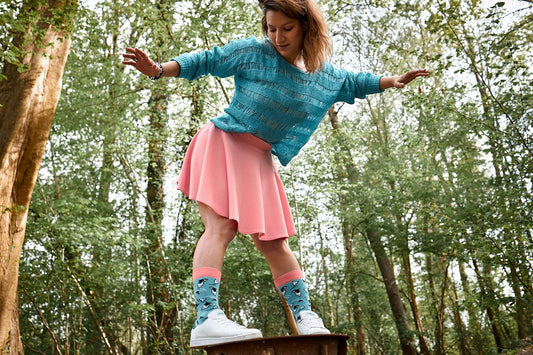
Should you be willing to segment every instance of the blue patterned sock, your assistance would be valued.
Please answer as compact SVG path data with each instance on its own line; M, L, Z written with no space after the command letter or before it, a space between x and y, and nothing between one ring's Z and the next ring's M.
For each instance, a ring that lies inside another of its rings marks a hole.
M285 298L291 309L295 318L298 319L298 316L301 311L307 310L307 311L311 310L311 306L307 288L305 281L302 279L295 279L282 285L279 288L280 291Z
M194 327L203 323L207 319L207 315L212 311L219 308L218 299L219 280L213 277L209 277L200 277L194 280L193 285L194 295L196 304L197 314L197 319L194 325Z

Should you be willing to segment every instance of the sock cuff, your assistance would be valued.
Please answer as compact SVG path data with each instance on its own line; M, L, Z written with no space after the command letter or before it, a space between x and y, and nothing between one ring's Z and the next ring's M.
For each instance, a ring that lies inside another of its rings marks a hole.
M200 267L198 268L197 268L192 271L192 275L193 281L201 277L210 277L215 278L220 281L221 277L221 271L215 268L211 267Z
M304 275L302 271L298 269L299 270L294 270L280 276L274 280L275 286L278 288L287 283L296 279L304 279Z

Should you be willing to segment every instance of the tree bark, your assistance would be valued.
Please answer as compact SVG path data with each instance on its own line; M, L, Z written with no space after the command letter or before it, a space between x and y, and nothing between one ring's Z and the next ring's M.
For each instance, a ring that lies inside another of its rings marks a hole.
M481 305L485 307L486 314L490 322L491 327L495 342L498 349L498 353L500 353L506 348L504 334L499 324L498 323L496 314L498 309L482 304L485 302L481 302ZM485 271L483 275L480 270L476 259L473 259L473 263L475 272L478 279L480 290L480 296L484 299L495 299L494 291L492 289L490 285L490 280L486 280L488 273Z
M385 285L387 294L400 340L402 351L404 355L417 354L414 342L414 336L412 331L410 330L407 318L405 306L401 297L395 273L380 237L375 229L369 227L366 231L366 235L383 278ZM389 138L387 126L385 120L380 118L374 110L368 98L366 100L370 110L372 121L375 127L377 139L385 148L385 156L389 159ZM364 207L367 211L371 211L372 205ZM394 189L394 181L389 181L392 189Z
M171 351L171 347L173 336L172 330L176 320L176 308L167 309L164 305L171 302L171 295L168 287L172 282L164 254L163 233L164 189L165 166L164 151L166 140L166 131L167 119L165 107L167 97L155 88L149 101L150 109L150 125L148 142L147 191L146 230L149 242L146 254L148 264L147 285L147 300L149 304L153 305L155 312L149 315L149 352L157 353L161 351Z
M465 307L468 315L468 320L467 335L469 339L471 339L473 353L482 353L484 348L483 340L482 336L481 325L479 321L480 316L476 310L476 306L473 301L474 296L471 289L464 263L461 261L459 261L459 269L461 284L463 291L463 295Z
M418 334L419 345L421 354L426 355L431 355L431 352L424 333L425 333L421 318L417 300L414 280L411 265L411 260L410 255L411 253L407 232L401 237L402 265L405 276L405 281L407 285L408 298L414 323ZM396 218L398 225L401 225L402 221L402 217L398 216Z
M345 247L345 259L346 267L345 267L347 279L347 287L350 294L353 316L353 320L355 325L356 339L356 355L366 355L366 334L363 326L362 317L362 313L359 295L356 283L355 270L355 259L353 254L352 241L352 228L351 224L344 223L343 230L343 236Z
M363 326L361 306L356 283L355 270L355 261L353 249L353 229L352 225L346 216L348 207L353 204L345 197L341 197L341 205L345 207L345 212L342 217L342 226L343 240L345 253L344 258L347 290L351 296L352 313L356 336L356 355L366 355L366 334ZM349 149L342 149L348 155L338 154L334 155L341 161L336 162L337 170L337 174L336 178L340 181L347 175L350 183L356 184L357 181L356 167L354 165ZM333 107L329 109L328 114L333 131L336 136L341 142L345 139L338 118L338 111Z
M394 270L386 253L385 248L378 234L375 230L366 230L367 237L374 254L385 284L386 290L391 308L399 335L402 351L404 355L416 355L417 353L414 344L414 339L413 334L409 328L405 309L396 280Z
M451 301L454 319L454 326L458 339L458 344L461 355L468 355L472 353L469 342L468 332L460 314L460 307L458 301L457 288L455 282L452 282L451 289L449 292L449 296Z
M405 238L404 248L405 254L402 259L403 268L405 272L410 304L413 318L418 334L419 344L422 355L431 355L431 353L424 334L425 333L421 318L417 300L413 276L411 267L411 263L409 254L410 252L407 241L407 238Z
M24 33L16 34L13 38L13 44L24 52L25 56L19 60L30 69L20 73L15 65L5 62L2 73L8 78L0 82L0 161L0 206L1 210L0 221L0 348L6 354L23 354L19 333L18 313L16 307L17 302L18 266L26 228L27 212L41 163L53 118L59 98L63 72L70 46L68 34L76 7L76 1L69 2L49 0L42 6L37 8L40 17L36 24L28 24ZM29 1L22 6L21 14L35 3ZM62 29L54 28L48 23L54 23ZM37 38L37 33L42 33L42 38Z
M444 296L448 286L448 272L447 274L448 267L446 261L440 261L436 263L436 267L434 269L433 256L430 254L426 254L426 267L428 275L428 280L431 296L431 301L433 308L433 316L435 320L434 338L435 344L433 351L437 355L443 355L446 353L445 340L445 311ZM443 270L438 265L445 264L445 270ZM441 288L437 288L436 283L441 284Z
M512 262L509 263L510 269L510 278L512 288L515 296L516 302L515 319L517 324L518 336L519 339L524 339L524 340L528 337L526 317L527 312L523 312L527 309L527 305L523 304L525 303L522 298L522 293L520 287L520 283L518 275L516 268Z
M385 249L376 231L372 230L368 230L366 234L383 277L389 301L399 335L402 350L404 355L413 355L417 353L414 343L414 338L408 324L405 306L401 298L394 271L386 253ZM351 246L351 236L349 232L352 226L343 221L343 232L345 248L345 259L349 266L353 261L353 252ZM357 183L356 169L352 160L348 158L336 165L346 166L346 173L342 172L338 173L341 179L343 175L348 175L349 181L353 183ZM329 117L334 131L340 135L340 127L337 115L337 111L332 107L328 112ZM365 354L364 346L365 334L360 324L357 333L358 344L362 343L357 349L357 354ZM356 308L354 316L361 317L359 308ZM351 203L344 200L343 205L347 206ZM347 268L346 273L348 274L350 270ZM350 157L348 149L348 157Z

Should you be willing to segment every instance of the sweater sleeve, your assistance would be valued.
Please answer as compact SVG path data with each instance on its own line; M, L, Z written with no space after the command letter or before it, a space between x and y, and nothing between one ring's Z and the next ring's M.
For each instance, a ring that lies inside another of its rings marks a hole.
M336 101L346 102L352 104L355 102L355 98L363 99L368 95L382 92L385 90L380 90L379 84L381 76L366 72L355 73L350 71L342 70L342 71L345 76L345 80L341 88Z
M191 80L197 79L198 77L209 74L222 78L231 76L236 74L250 58L248 57L261 50L261 44L254 36L247 39L233 41L222 47L214 47L213 49L195 53L187 53L171 59L171 61L177 61L181 68L179 77Z

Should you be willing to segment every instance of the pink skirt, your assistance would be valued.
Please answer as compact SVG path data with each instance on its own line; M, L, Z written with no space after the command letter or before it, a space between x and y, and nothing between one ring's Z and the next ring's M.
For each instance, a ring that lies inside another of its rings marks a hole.
M239 232L243 234L253 234L258 233L261 240L270 240L288 237L296 233L286 194L271 155L271 145L250 134L226 132L216 127L212 122L208 122L193 138L188 148L178 180L178 188L191 199L208 205L218 214L237 222Z

